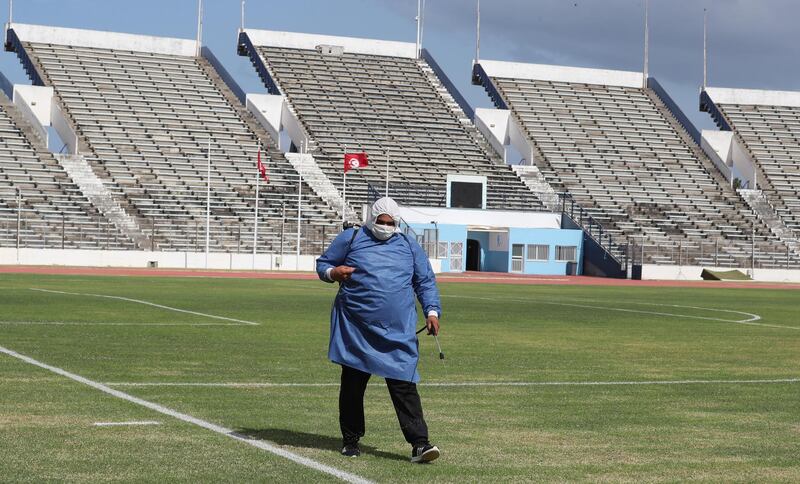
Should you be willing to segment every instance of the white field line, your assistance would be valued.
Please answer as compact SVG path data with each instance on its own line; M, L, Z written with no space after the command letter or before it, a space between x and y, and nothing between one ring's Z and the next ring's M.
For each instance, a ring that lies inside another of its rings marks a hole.
M113 299L114 299L141 304L172 311L200 316L215 319L228 321L248 325L259 325L259 323L220 316L187 310L162 305L146 301L118 296L86 293L77 293L36 288L29 288L30 290L48 293L70 295L95 297Z
M100 322L70 321L4 321L0 320L0 325L37 325L86 326L174 326L196 326L200 327L209 326L242 326L242 323L122 323Z
M128 401L182 421L248 444L304 466L330 475L347 482L356 483L368 483L372 482L361 477L324 464L281 448L275 444L261 440L256 440L227 428L140 398L125 393L103 384L69 372L60 368L49 365L1 346L0 353L16 358L30 364L86 385L123 400Z
M142 426L157 425L161 425L161 422L155 421L129 421L127 422L97 422L93 423L93 426L102 427L127 426Z
M800 378L783 378L781 379L692 380L612 381L587 381L521 382L508 381L488 382L422 382L417 385L424 387L525 387L548 386L627 386L650 385L683 385L722 384L765 384L800 383ZM303 383L233 382L123 382L111 382L105 384L111 387L211 387L234 388L328 387L338 387L340 383ZM369 384L377 386L382 383L376 382Z
M693 309L715 312L738 314L749 317L746 319L736 320L684 314L630 309L572 303L545 301L538 299L506 298L499 297L493 298L474 296L448 295L443 295L440 297L496 301L501 300L525 302L530 303L604 310L621 312L646 314L662 316L705 320L729 323L795 330L800 330L800 327L769 324L754 322L761 320L761 316L756 314L739 311L690 306L637 302L625 302L622 304L631 304Z

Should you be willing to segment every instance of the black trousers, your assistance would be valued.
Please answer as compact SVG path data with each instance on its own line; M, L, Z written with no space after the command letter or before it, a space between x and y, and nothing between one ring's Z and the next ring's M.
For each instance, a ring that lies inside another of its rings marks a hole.
M342 370L339 400L339 420L344 443L356 443L365 433L364 406L363 401L366 388L371 375L356 369L342 365ZM398 419L402 431L407 442L413 445L419 445L428 443L428 429L423 417L421 402L415 383L386 378L387 385Z

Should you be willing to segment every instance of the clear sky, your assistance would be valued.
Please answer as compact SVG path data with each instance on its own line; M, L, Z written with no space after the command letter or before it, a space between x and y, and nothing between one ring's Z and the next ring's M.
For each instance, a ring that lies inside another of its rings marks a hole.
M797 59L800 31L795 24L800 15L800 0L651 0L651 75L658 78L698 128L714 127L707 114L698 112L698 90L702 82L702 56L703 8L709 8L710 85L729 87L800 90L800 64ZM545 63L642 71L644 0L482 0L482 59ZM246 27L255 28L415 42L416 0L247 0L246 5ZM194 39L196 35L197 0L15 0L13 21L17 22ZM475 50L475 0L427 0L424 43L472 106L492 106L482 88L470 85L470 69ZM240 0L205 0L204 44L209 46L247 92L263 92L263 87L246 58L236 56L236 35L240 22ZM14 82L29 82L12 52L0 54L0 70ZM8 19L8 0L2 0L0 19Z

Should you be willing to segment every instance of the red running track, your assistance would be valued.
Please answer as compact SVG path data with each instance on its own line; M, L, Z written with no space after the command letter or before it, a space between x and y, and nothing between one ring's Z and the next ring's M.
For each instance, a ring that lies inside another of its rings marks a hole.
M800 289L800 284L792 283L765 283L749 281L690 281L652 280L640 281L582 276L534 276L503 273L475 272L466 272L457 274L439 274L436 278L441 282L517 284L522 285L580 285L603 286L652 287L682 287L770 289ZM318 278L315 273L305 272L236 271L224 270L195 270L173 269L138 268L74 267L46 266L0 266L0 273L50 274L57 275L121 276L164 277L197 277L263 279L311 280Z

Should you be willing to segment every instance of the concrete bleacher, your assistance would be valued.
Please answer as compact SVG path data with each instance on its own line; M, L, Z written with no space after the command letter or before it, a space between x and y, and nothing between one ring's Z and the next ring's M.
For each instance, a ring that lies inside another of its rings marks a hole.
M95 209L72 181L45 146L30 134L24 118L4 92L0 94L0 247L15 247L38 248L61 248L128 249L133 248L133 241L118 233L115 227Z
M617 239L657 246L696 246L715 242L729 261L750 259L754 233L757 248L756 264L781 265L786 263L786 249L757 218L700 149L665 101L652 89L645 87L642 73L485 61L475 65L476 81L483 84L499 108L508 109L529 140L534 163L556 191L568 192L605 230Z
M756 166L758 188L764 191L780 217L794 233L796 238L800 235L800 92L713 88L706 88L704 100L714 105L705 107L725 129L732 130Z
M339 190L342 186L342 154L346 151L367 151L372 167L349 175L347 181L348 202L355 207L370 200L369 183L382 192L385 185L386 159L390 160L390 194L406 204L446 206L447 175L473 175L486 177L486 209L543 210L542 206L512 170L484 145L474 127L426 60L417 58L413 44L276 32L245 30L248 46L257 52L244 52L263 65L261 74L271 93L284 95L290 108L310 137L309 150L323 171ZM314 50L317 44L334 48Z
M215 251L246 252L252 250L257 150L259 145L267 147L261 158L268 167L269 183L261 181L258 252L276 252L291 249L296 239L297 191L301 185L304 240L303 251L319 251L325 241L335 234L337 220L333 211L303 183L266 133L260 131L208 61L195 55L195 41L66 29L50 28L45 36L36 26L15 26L22 48L44 84L54 87L56 97L78 136L81 153L122 207L136 220L144 233L153 237L154 249L198 251L205 247L208 149L211 153L211 199L210 248Z

